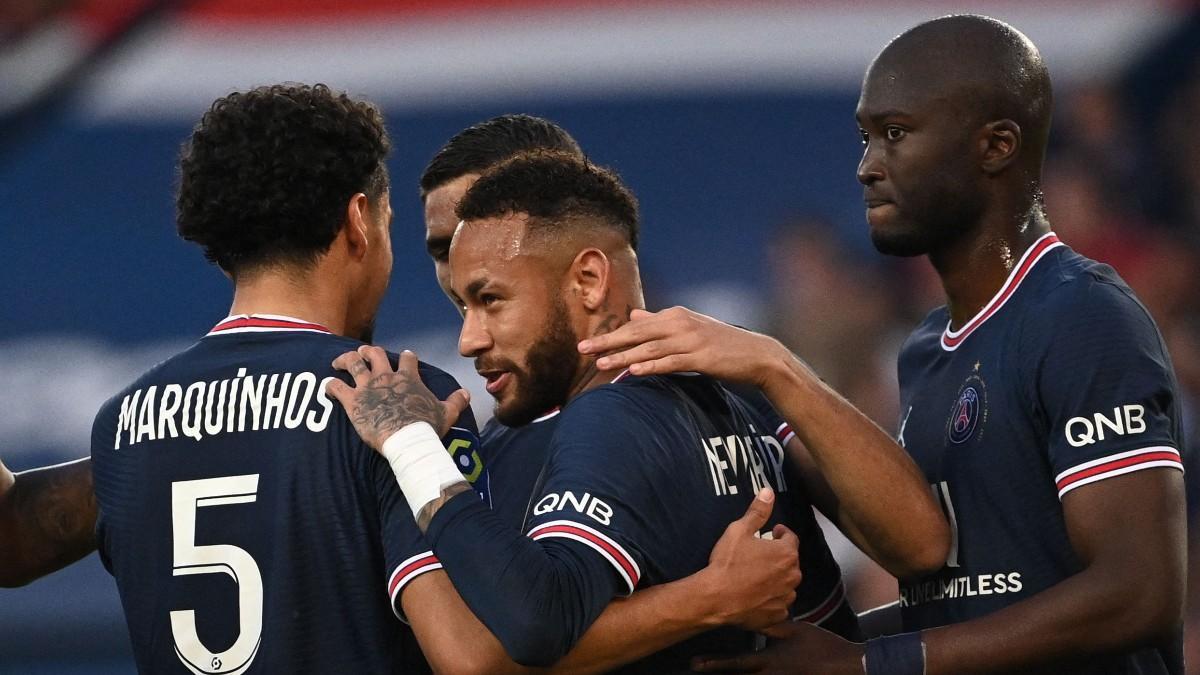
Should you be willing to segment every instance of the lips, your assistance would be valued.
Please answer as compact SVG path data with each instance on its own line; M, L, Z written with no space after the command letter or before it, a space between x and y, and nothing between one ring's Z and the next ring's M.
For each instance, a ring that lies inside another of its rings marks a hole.
M511 372L503 370L492 370L490 371L479 371L479 375L486 380L485 388L488 393L495 396L505 387L511 378Z
M864 200L868 209L872 209L881 206L891 204L894 202L886 199L876 198L867 198Z

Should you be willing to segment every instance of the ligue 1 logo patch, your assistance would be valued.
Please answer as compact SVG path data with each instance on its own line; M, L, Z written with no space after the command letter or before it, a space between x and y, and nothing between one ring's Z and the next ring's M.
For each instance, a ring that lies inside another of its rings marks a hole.
M972 438L986 417L986 391L982 378L973 374L961 388L950 414L947 429L947 436L952 444L963 444Z

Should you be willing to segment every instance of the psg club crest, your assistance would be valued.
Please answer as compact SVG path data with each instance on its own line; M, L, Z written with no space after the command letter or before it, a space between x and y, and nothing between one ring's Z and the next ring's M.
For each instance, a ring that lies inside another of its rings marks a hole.
M972 375L962 387L952 408L948 422L947 435L952 444L962 444L973 438L986 417L986 390L982 379L976 375Z

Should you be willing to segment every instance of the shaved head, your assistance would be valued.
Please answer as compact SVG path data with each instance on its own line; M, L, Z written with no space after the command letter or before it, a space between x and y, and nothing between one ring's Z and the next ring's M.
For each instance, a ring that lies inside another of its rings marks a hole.
M1026 158L1041 163L1050 127L1052 104L1052 89L1048 71L1037 48L1028 37L1007 23L988 17L976 15L951 15L919 24L895 38L885 47L868 70L866 78L879 83L884 79L914 95L940 99L955 108L971 126L999 119L1011 119L1020 126Z

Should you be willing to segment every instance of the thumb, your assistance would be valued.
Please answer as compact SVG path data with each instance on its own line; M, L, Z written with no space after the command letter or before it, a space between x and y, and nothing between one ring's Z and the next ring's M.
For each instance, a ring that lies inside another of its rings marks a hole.
M453 425L464 411L469 407L470 401L470 397L469 392L465 389L459 389L451 394L443 403L445 410L445 421L447 425Z
M760 531L767 522L772 513L775 497L773 490L768 487L764 487L758 493L747 509L745 515L739 520L750 532L755 533Z
M653 315L653 313L644 309L632 309L630 316L631 320L641 319L649 317Z
M768 637L776 639L784 639L795 633L797 629L795 625L790 621L785 621L760 630L759 632Z

